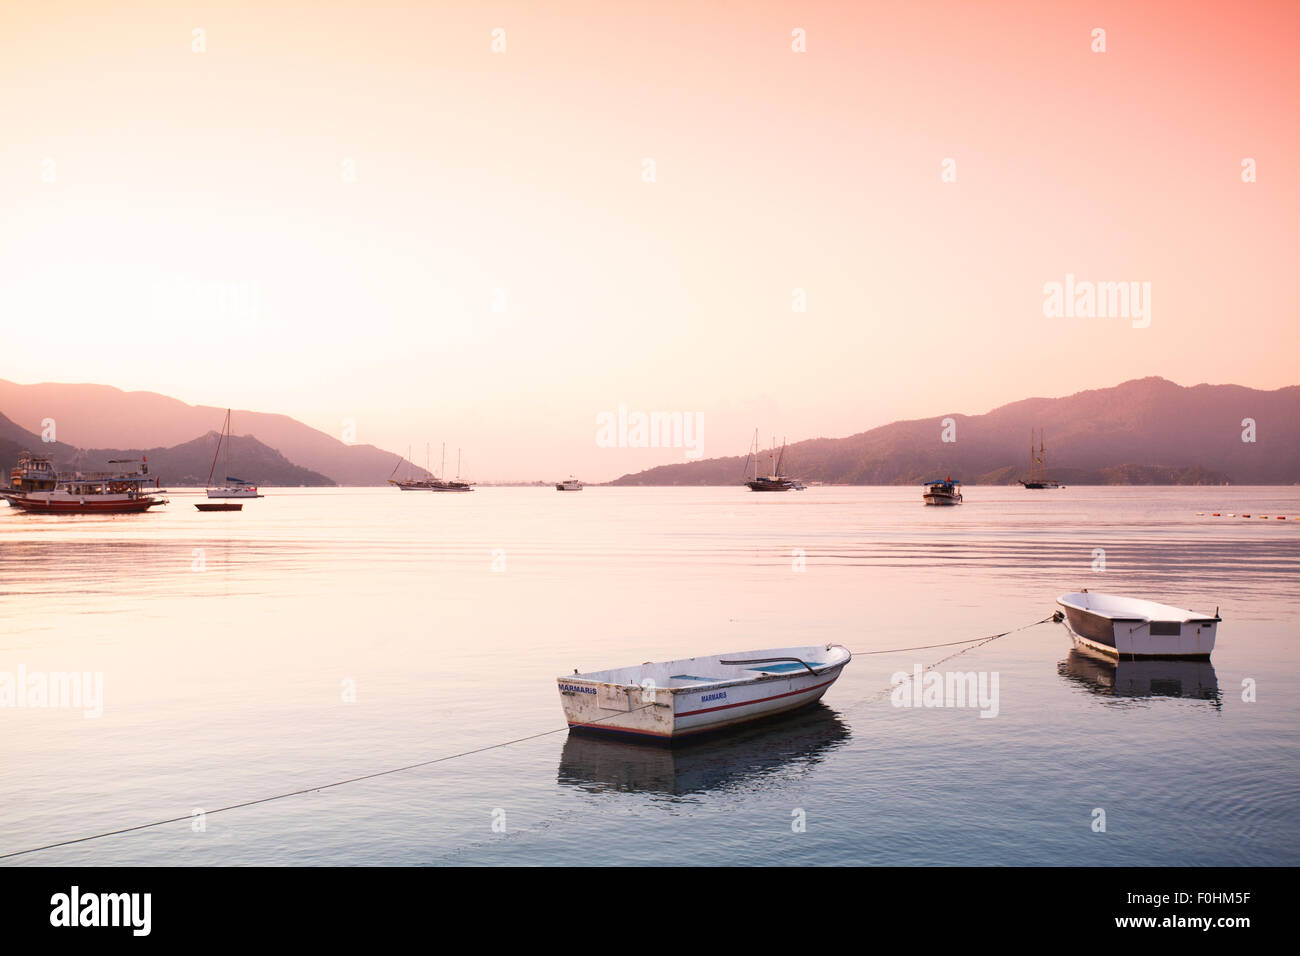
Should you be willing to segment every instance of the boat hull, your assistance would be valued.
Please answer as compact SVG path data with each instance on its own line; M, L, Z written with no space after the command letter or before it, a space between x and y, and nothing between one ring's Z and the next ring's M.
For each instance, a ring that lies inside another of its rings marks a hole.
M759 479L745 482L751 491L760 492L786 492L794 489L793 482L783 479Z
M1081 593L1062 597L1058 602L1064 613L1064 623L1074 642L1081 647L1120 660L1167 659L1208 660L1214 647L1219 619L1164 605L1103 595ZM1089 598L1102 598L1096 606L1090 606Z
M472 486L454 483L445 483L430 481L418 481L416 482L393 482L403 491L416 491L456 493L470 492L474 490Z
M35 493L22 495L5 494L11 506L31 514L125 514L142 513L152 507L166 503L164 499L151 496L99 495L79 496Z
M706 681L687 686L660 686L654 681L648 686L630 678L600 680L578 675L557 679L566 720L572 732L615 736L668 744L725 731L793 712L818 702L837 679L852 656L842 648L803 648L796 649L821 658L810 670L805 667L740 679ZM700 669L700 661L718 661L711 658L672 662L667 665L644 665L685 670ZM743 652L747 655L782 652Z
M925 505L940 506L954 506L959 505L963 502L960 496L954 496L935 494L925 494L923 497Z

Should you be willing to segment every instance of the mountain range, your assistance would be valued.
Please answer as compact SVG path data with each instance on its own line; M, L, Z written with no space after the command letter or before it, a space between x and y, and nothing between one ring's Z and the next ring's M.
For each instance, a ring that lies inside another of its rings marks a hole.
M1300 385L1268 391L1233 385L1182 386L1156 376L1058 398L1031 398L1005 405L981 415L949 415L897 422L843 438L804 440L786 447L783 472L806 481L852 484L916 484L950 475L967 483L1010 484L1029 473L1031 429L1044 429L1048 476L1066 484L1288 484L1300 482ZM741 483L748 459L744 455L660 466L616 479L614 485L725 485ZM760 472L770 469L766 453L760 457Z
M163 454L163 448L175 453L173 462L181 472L206 480L211 463L211 447L199 471L192 457L200 448L189 448L222 423L227 410L210 406L190 405L159 393L123 390L104 385L47 383L24 385L0 379L0 417L7 416L8 428L0 427L0 462L8 466L16 457L12 445L55 456L57 464L72 464L77 448L107 450L101 457L136 457L148 453L150 462L170 469L174 456ZM367 444L349 444L285 415L236 410L232 414L232 433L255 437L257 444L248 446L247 457L236 446L231 449L237 476L265 485L331 484L369 486L383 485L402 457ZM39 437L46 419L53 419L56 443L43 443ZM421 478L429 473L410 464L406 471ZM179 485L182 475L162 479ZM15 427L26 434L12 434Z
M967 483L1010 484L1029 473L1031 430L1045 430L1047 476L1066 484L1288 484L1300 482L1300 385L1267 391L1234 385L1181 386L1156 376L1058 398L1029 398L978 415L953 414L896 422L843 438L799 441L786 449L783 472L803 480L837 484L908 484L950 475ZM201 484L207 479L225 409L190 405L164 395L85 384L20 385L0 379L0 465L7 469L24 449L53 456L59 469L102 470L110 458L147 458L163 484ZM349 444L284 415L236 410L229 466L233 476L264 486L329 485L383 485L403 458L370 445ZM729 485L741 482L749 459L742 455L655 467L614 480L613 485ZM401 476L427 477L428 472L407 462ZM55 442L42 441L46 420L53 420Z

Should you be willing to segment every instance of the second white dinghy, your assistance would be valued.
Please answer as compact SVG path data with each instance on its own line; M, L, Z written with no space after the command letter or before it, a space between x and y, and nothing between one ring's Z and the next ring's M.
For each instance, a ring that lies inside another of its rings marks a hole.
M805 707L818 701L836 680L852 655L845 647L832 644L746 651L590 672L557 678L562 704L570 730L613 734L668 742L728 728Z
M1064 611L1066 626L1076 642L1114 658L1129 660L1148 658L1208 659L1214 647L1217 625L1221 620L1217 610L1211 615L1140 599L1089 591L1085 590L1063 595L1056 602Z

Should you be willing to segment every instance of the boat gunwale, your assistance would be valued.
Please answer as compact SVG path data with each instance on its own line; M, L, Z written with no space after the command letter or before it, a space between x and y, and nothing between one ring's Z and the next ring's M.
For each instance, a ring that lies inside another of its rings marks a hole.
M673 694L690 693L703 689L751 685L774 680L790 679L794 677L819 677L837 668L841 669L852 660L852 652L841 645L833 644L827 646L827 650L833 647L840 648L846 656L842 661L825 663L805 670L771 674L763 674L753 677L721 678L715 681L701 681L688 686L674 687L655 684L654 691L667 691ZM636 691L644 690L642 684L603 680L577 675L557 676L557 683L578 683L593 686L604 686ZM674 661L646 662L650 664L668 664L685 663L697 658L689 658Z
M1222 622L1222 617L1192 610L1140 599L1124 598L1118 595L1106 595L1112 597L1119 597L1125 600L1141 600L1158 607L1167 608L1171 611L1190 616L1183 617L1167 616L1118 616L1126 612L1109 613L1100 609L1085 607L1078 603L1066 600L1076 594L1082 594L1088 592L1074 592L1058 597L1057 604L1063 608L1076 611L1116 623L1134 623L1149 624L1153 622L1177 622L1182 624L1195 623L1213 624Z

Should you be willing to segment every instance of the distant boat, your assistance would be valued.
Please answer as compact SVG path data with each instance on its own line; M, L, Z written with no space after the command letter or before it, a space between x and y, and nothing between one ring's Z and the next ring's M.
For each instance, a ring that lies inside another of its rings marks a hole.
M922 494L925 505L961 505L963 498L959 487L961 482L948 477L941 480L934 480L925 483L927 490Z
M388 482L403 491L458 492L469 492L474 490L472 483L464 482L459 479L460 464L460 452L458 449L458 464L456 480L448 480L435 477L416 479L397 480L393 478L402 462L399 462L390 476ZM444 442L443 447L442 469L445 474L445 463L446 459Z
M762 492L783 492L793 490L803 490L804 486L798 480L782 475L781 471L786 447L784 441L778 456L775 447L774 438L772 450L769 454L771 465L771 473L766 476L759 476L759 444L758 433L756 429L754 440L746 460L745 477L744 483L751 491ZM752 459L754 466L754 477L749 479L749 464Z
M1034 435L1031 428L1031 444L1030 475L1028 479L1019 479L1022 486L1027 489L1054 489L1064 487L1057 481L1046 478L1045 452L1043 440L1044 431L1040 429L1038 439L1039 447L1036 455L1034 448Z
M583 490L583 483L571 475L567 480L561 482L557 482L555 486L557 491L579 491Z
M1085 591L1063 594L1057 602L1064 612L1066 628L1077 643L1114 658L1125 660L1154 658L1208 659L1214 647L1217 625L1221 621L1217 609L1213 616L1142 599Z
M195 507L202 512L233 511L241 511L243 506L243 502L219 501L214 502L196 503Z
M256 498L265 497L258 492L257 487L241 479L226 475L225 480L226 484L219 487L213 487L213 478L217 462L223 445L226 449L225 470L229 471L229 453L232 435L230 434L231 410L228 408L215 453L207 483L206 494L209 499ZM230 510L228 509L200 509L204 510Z
M811 705L823 696L853 656L839 644L746 651L626 667L557 677L563 710L571 731L613 734L666 743L734 727Z

